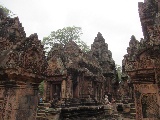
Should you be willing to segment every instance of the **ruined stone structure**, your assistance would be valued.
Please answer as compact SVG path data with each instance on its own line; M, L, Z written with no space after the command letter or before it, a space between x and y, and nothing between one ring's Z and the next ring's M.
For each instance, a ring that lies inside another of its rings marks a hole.
M81 102L83 102L78 100L83 99L91 99L97 102L101 102L102 104L102 97L104 97L104 94L114 94L112 86L114 84L115 74L115 64L112 58L112 54L111 53L108 49L108 45L106 44L104 39L101 34L102 33L98 33L93 44L91 49L88 53L84 53L73 41L71 41L63 47L63 46L59 44L55 44L49 53L47 59L48 63L46 85L47 83L46 100L48 101L52 100L55 93L56 93L61 100L68 99L73 99Z
M49 53L47 59L48 63L48 67L46 70L46 80L45 82L46 90L44 99L49 102L57 97L58 97L60 102L62 106L66 106L71 107L82 105L92 105L103 104L104 102L104 95L106 94L110 95L110 102L113 96L115 96L115 90L116 82L115 78L116 74L115 69L115 64L112 58L112 54L111 53L108 49L108 45L106 44L104 39L100 32L98 33L92 46L91 50L87 53L83 52L74 41L69 41L64 47L60 44L55 44ZM70 111L74 110L73 107ZM63 113L63 108L62 111Z
M105 77L104 87L105 95L106 93L109 97L110 102L111 100L112 97L116 97L117 95L116 96L118 85L118 80L117 82L116 78L115 63L112 57L112 54L110 50L108 50L108 45L109 44L105 43L105 39L103 37L101 33L98 33L96 38L94 40L93 44L91 45L91 49L92 55L96 57L97 58L100 65L102 69L103 76Z
M134 94L136 109L136 120L140 120L151 119L157 120L160 119L160 91L160 66L160 39L159 41L160 36L159 32L160 20L159 16L160 14L160 1L158 0L145 0L144 3L142 2L139 3L139 14L142 27L142 29L144 37L140 42L138 41L133 37L131 37L131 40L127 49L128 55L127 53L124 57L123 64L123 70L129 75L130 81L134 88L133 90Z
M38 101L38 87L39 83L43 80L42 74L44 74L44 70L45 58L44 54L43 47L38 39L38 36L35 34L30 35L32 36L26 37L23 27L19 21L18 17L14 18L10 18L5 16L0 8L0 120L34 120L36 116L36 109Z
M95 58L90 55L88 55L80 50L78 46L72 41L68 41L70 42L63 47L59 44L55 44L51 50L48 55L48 59L47 78L47 91L46 100L52 100L55 93L57 94L59 98L61 98L62 101L66 99L74 100L77 102L83 102L79 100L81 99L86 99L84 100L90 99L95 100L98 102L102 102L102 98L104 94L103 89L104 78L102 74L102 70L98 62Z
M44 49L39 40L37 34L33 34L28 37L27 38L21 23L19 21L18 17L12 18L6 16L0 8L0 120L36 120L44 119L49 119L45 116L50 113L38 113L45 115L44 117L38 116L37 118L38 90L38 86L40 82L45 81L44 101L49 102L56 98L59 102L59 106L64 107L83 106L78 108L81 110L86 110L92 112L93 115L97 113L99 114L99 109L102 113L104 110L102 105L104 102L104 97L107 93L111 102L111 98L116 96L116 88L118 85L115 79L116 72L115 71L115 64L112 58L112 53L108 50L108 46L100 33L98 33L92 45L91 50L87 53L83 52L73 41L69 41L65 46L59 44L55 44L49 53L47 57L45 57L45 52L42 50ZM50 108L50 106L47 102L46 106ZM38 108L39 111L42 107L42 106ZM88 106L95 106L90 108ZM66 110L63 109L62 112ZM87 107L84 107L85 104Z
M122 63L122 82L120 86L122 87L121 96L121 97L125 97L127 96L131 98L134 98L133 93L133 85L131 81L130 76L129 77L127 73L126 72L126 68L125 70L126 65L126 61L134 61L136 57L135 55L138 51L138 46L139 48L138 44L139 42L140 41L136 40L135 35L134 37L132 34L131 39L129 43L129 47L127 49L127 53L129 53L125 55L123 60Z

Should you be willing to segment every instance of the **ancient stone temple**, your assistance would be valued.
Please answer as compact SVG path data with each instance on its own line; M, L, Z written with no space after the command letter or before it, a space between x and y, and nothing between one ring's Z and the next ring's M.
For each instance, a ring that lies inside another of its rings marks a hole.
M127 53L129 54L124 55L124 58L122 62L122 84L121 82L122 86L121 84L122 89L121 93L121 97L127 97L134 98L133 93L133 85L131 81L130 76L128 76L128 75L125 68L126 66L126 61L131 60L129 61L134 61L136 56L135 55L138 51L138 49L139 45L138 47L139 42L140 41L136 40L135 36L132 35L129 44L130 47L127 48Z
M61 112L62 116L67 116L75 117L75 113L81 115L95 116L95 114L99 114L100 118L102 113L104 113L104 105L109 104L108 95L110 102L112 97L116 97L117 86L118 86L116 79L115 64L112 58L112 53L108 50L108 46L105 41L101 33L98 33L91 47L91 51L87 52L83 52L76 43L71 40L66 44L64 46L60 44L56 43L50 51L47 57L45 55L44 49L41 42L38 38L37 34L33 34L27 37L21 23L19 21L18 17L14 18L7 17L0 8L0 120L42 120L40 119L46 120L53 119L56 114ZM44 94L43 99L38 100L38 86L44 80ZM108 106L105 109L112 111ZM52 102L56 99L56 103ZM54 109L59 107L61 109Z
M160 51L160 39L159 41L160 36L159 32L160 30L159 25L160 27L160 1L158 0L145 0L144 3L142 2L139 3L139 14L142 27L142 29L144 37L140 42L138 41L132 36L130 41L129 46L127 49L128 55L127 53L124 57L123 64L123 68L127 74L128 74L130 79L130 83L133 85L133 89L135 101L136 109L136 120L140 120L151 119L157 120L160 119L160 88Z
M0 8L0 120L34 120L36 116L36 111L38 100L38 86L39 84L43 79L42 75L44 74L44 70L45 58L44 54L43 47L38 39L38 36L35 34L33 34L28 37L26 37L24 30L20 22L19 21L18 17L14 18L12 18L6 17L2 10Z
M112 54L110 50L108 50L108 45L109 44L105 43L105 40L100 32L99 32L95 38L93 44L91 46L91 51L93 56L97 58L100 65L102 69L103 76L105 77L104 88L104 90L105 94L109 96L109 100L111 101L111 97L116 97L116 95L117 91L116 93L118 86L117 88L118 84L116 78L115 63L112 57Z
M62 45L57 43L54 44L47 57L47 68L45 71L46 78L45 81L45 90L44 99L46 103L53 101L58 98L59 104L57 104L57 107L62 107L62 116L69 117L76 116L71 112L78 112L75 114L84 114L80 111L92 112L92 114L96 114L98 109L103 108L97 105L104 105L104 97L107 93L111 99L112 95L115 95L115 90L113 86L116 85L114 81L115 77L115 64L112 58L112 54L108 49L108 45L106 44L104 39L99 32L92 46L91 51L87 52L83 52L74 41L70 40L66 45ZM38 118L45 118L40 113ZM85 107L79 107L81 106L87 106ZM93 111L87 111L91 109ZM45 114L49 114L44 112L43 112Z
M96 102L102 102L103 92L103 88L104 78L102 74L102 70L97 60L93 57L81 51L79 47L72 41L69 41L63 48L63 46L59 44L55 44L51 50L48 55L48 59L47 78L47 85L46 100L48 101L53 99L54 94L55 94L59 97L61 101L65 102L66 100L70 100L73 102L74 101L78 103L82 103L81 99L86 99L83 101L92 100L96 100Z

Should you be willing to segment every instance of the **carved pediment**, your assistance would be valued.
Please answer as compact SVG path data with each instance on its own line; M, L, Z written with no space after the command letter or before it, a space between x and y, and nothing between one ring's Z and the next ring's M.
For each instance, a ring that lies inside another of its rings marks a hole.
M18 17L12 18L7 17L2 19L1 18L0 27L1 25L0 32L0 50L5 50L14 48L14 44L15 45L19 42L23 41L25 39L26 35L24 29L19 21L19 18Z
M70 40L64 47L64 51L65 55L73 56L74 57L78 56L81 50L80 49L76 43L74 41Z
M45 59L44 50L40 40L38 40L38 38L37 34L33 34L26 38L26 36L23 28L21 23L19 21L18 17L14 18L6 17L2 18L1 17L0 26L1 26L0 31L0 52L1 50L0 57L0 66L1 70L5 71L8 75L14 74L22 76L26 76L26 80L28 76L29 77L43 77L40 75L44 73L45 65L46 64Z
M66 70L61 59L59 58L53 58L55 57L52 58L49 60L48 61L47 75L49 76L60 75L65 75L66 74Z

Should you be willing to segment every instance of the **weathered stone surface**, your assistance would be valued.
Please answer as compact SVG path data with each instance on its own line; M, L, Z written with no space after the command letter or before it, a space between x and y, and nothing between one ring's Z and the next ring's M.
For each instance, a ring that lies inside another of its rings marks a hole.
M91 44L91 49L92 55L98 59L99 65L100 65L102 69L102 73L105 78L104 87L105 94L112 95L114 96L112 97L116 97L116 92L118 90L113 88L118 88L116 84L117 83L116 78L115 63L112 57L112 54L110 50L108 50L108 45L109 44L105 43L105 40L100 32L99 32L92 45ZM111 102L111 97L110 100Z
M28 37L26 37L24 30L20 22L19 21L18 17L14 18L12 18L8 17L3 14L3 10L0 13L0 119L5 120L18 120L27 119L34 120L36 116L36 109L38 101L38 85L42 80L43 79L42 74L44 74L45 64L45 58L44 54L43 47L38 39L38 35L34 34Z
M50 89L48 89L49 94L48 94L48 99L46 100L50 100L53 99L53 93L54 94L58 92L60 100L67 99L81 99L83 98L88 99L88 97L90 97L94 100L96 96L96 98L99 102L102 100L103 94L101 90L103 87L104 78L102 74L102 70L96 58L93 57L81 51L79 47L72 41L69 41L63 48L60 44L55 44L49 53L48 61L48 65L47 72L48 78L47 83L49 87L50 85ZM51 85L52 86L59 86L59 91L52 91ZM97 86L99 90L95 90L94 87L96 88L96 86ZM52 93L52 97L49 97L50 95L51 96Z
M130 83L133 87L136 109L136 118L137 120L144 119L159 119L160 115L160 111L159 104L160 106L159 98L160 100L159 92L160 88L159 81L160 72L159 71L160 62L159 50L160 52L159 31L159 1L155 0L145 0L144 3L142 2L139 3L139 13L142 26L143 33L144 35L144 39L143 39L139 42L136 40L132 40L133 36L131 39L129 46L131 46L127 49L128 54L124 56L123 65L123 70L124 74L129 75Z
M37 34L33 34L28 37L27 38L23 27L18 18L19 17L13 18L7 17L4 12L0 8L0 119L9 120L19 120L26 119L33 120L42 118L47 119L46 115L48 114L50 117L51 114L40 110L41 113L36 114L37 110L38 96L38 86L41 81L45 79L44 94L44 98L45 102L56 103L50 105L55 106L60 106L73 108L78 105L81 109L85 109L89 110L95 109L92 114L98 113L96 109L104 108L96 106L100 104L102 105L104 101L104 95L108 93L110 99L116 94L115 89L118 86L115 81L115 64L112 58L112 54L110 50L108 50L108 46L100 32L95 39L90 51L86 53L81 50L76 43L71 40L64 46L59 44L55 44L46 58L43 49L43 47L38 39ZM43 116L38 116L41 114ZM86 107L83 105L87 105ZM103 110L99 110L102 112Z

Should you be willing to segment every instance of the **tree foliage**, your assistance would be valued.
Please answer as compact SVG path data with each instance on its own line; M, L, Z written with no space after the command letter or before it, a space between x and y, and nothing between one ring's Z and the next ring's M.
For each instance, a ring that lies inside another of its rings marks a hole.
M42 81L39 86L38 89L39 87L39 92L42 96L44 92L44 81Z
M119 82L123 79L121 78L122 76L122 67L120 65L116 65L117 77L117 78Z
M54 43L59 43L63 45L63 46L69 42L69 40L73 40L82 50L86 52L87 50L88 52L89 48L85 42L80 39L81 35L82 35L82 31L81 27L77 27L73 26L74 27L64 27L63 29L59 29L56 31L52 31L50 35L46 37L44 37L42 42L45 47L46 51L54 45Z
M10 10L2 5L0 5L0 7L4 12L6 16L13 17L15 14Z

